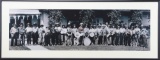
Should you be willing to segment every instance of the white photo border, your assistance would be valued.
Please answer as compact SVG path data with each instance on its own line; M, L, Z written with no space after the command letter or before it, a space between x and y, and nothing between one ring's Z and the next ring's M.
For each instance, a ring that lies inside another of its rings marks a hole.
M3 1L2 4L2 22L1 20L2 26L2 37L1 44L2 42L1 51L1 58L158 58L158 2L9 2ZM55 50L13 50L9 50L9 10L11 9L137 9L144 10L149 9L150 11L150 27L151 31L150 40L150 51L80 51L66 50L61 51Z

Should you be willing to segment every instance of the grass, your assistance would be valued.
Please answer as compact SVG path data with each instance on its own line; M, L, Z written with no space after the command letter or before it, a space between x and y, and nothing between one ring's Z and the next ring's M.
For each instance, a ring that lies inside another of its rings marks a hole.
M50 50L97 50L95 51L100 50L102 50L105 51L103 50L107 51L105 50L110 51L149 51L149 48L138 47L128 46L112 46L98 45L93 45L89 46L46 46L44 47Z
M25 46L11 46L10 45L9 50L31 50Z

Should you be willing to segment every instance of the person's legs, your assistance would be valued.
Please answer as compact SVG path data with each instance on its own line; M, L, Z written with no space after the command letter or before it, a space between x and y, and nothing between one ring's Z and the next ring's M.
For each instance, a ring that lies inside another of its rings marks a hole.
M58 33L56 31L55 35L56 41L56 45L58 45Z
M37 31L36 36L36 44L38 44L38 37L39 39L38 35L39 36Z
M22 45L25 45L24 34L21 34Z
M14 34L11 38L11 46L13 46L14 42Z
M52 45L55 45L55 36L53 32L51 36L52 41Z
M35 33L33 33L32 36L33 40L33 44L35 44Z
M16 47L18 44L17 43L18 33L15 33L15 43Z

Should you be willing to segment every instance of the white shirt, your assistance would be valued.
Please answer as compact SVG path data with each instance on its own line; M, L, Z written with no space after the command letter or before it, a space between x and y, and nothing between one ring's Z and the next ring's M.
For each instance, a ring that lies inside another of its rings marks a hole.
M124 28L120 28L120 33L124 33L125 31L125 29Z
M101 35L102 35L102 29L100 28L98 29L97 30L98 34Z
M116 29L115 31L116 33L120 33L120 29Z
M45 29L45 33L50 33L50 30L49 29Z
M146 29L142 29L141 31L141 35L147 35L148 31Z
M111 34L110 32L111 35L115 34L116 29L114 28L110 28L110 29Z
M41 33L43 33L41 32L46 30L42 27L38 29L38 32Z
M10 31L11 34L13 34L19 31L14 27L12 27Z
M38 27L34 27L32 28L34 33L38 31Z
M55 27L55 30L58 32L60 32L62 28L60 27Z
M85 33L89 32L89 28L84 28L84 33Z
M32 32L33 31L31 27L26 27L26 29L25 29L27 33L30 32Z
M72 30L72 34L73 32L75 34L77 30L77 28L73 28Z
M135 33L140 33L140 29L138 28L136 28L134 29Z
M67 33L67 29L66 28L62 28L61 33L62 34L66 34Z

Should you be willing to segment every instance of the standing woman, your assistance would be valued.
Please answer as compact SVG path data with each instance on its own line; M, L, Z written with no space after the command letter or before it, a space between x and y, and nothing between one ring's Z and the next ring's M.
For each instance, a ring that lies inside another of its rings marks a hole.
M24 47L25 43L25 39L24 32L25 34L25 29L23 25L23 23L21 23L19 29L18 27L20 37L22 41L22 44Z
M33 30L32 29L30 26L30 23L28 23L26 29L25 29L27 37L27 44L30 45L31 43L31 34Z
M17 46L17 38L19 37L17 36L18 35L18 29L16 28L16 24L13 24L13 27L11 28L10 33L11 33L11 46L12 46L14 45ZM14 42L16 42L14 43ZM14 41L15 40L15 41Z

